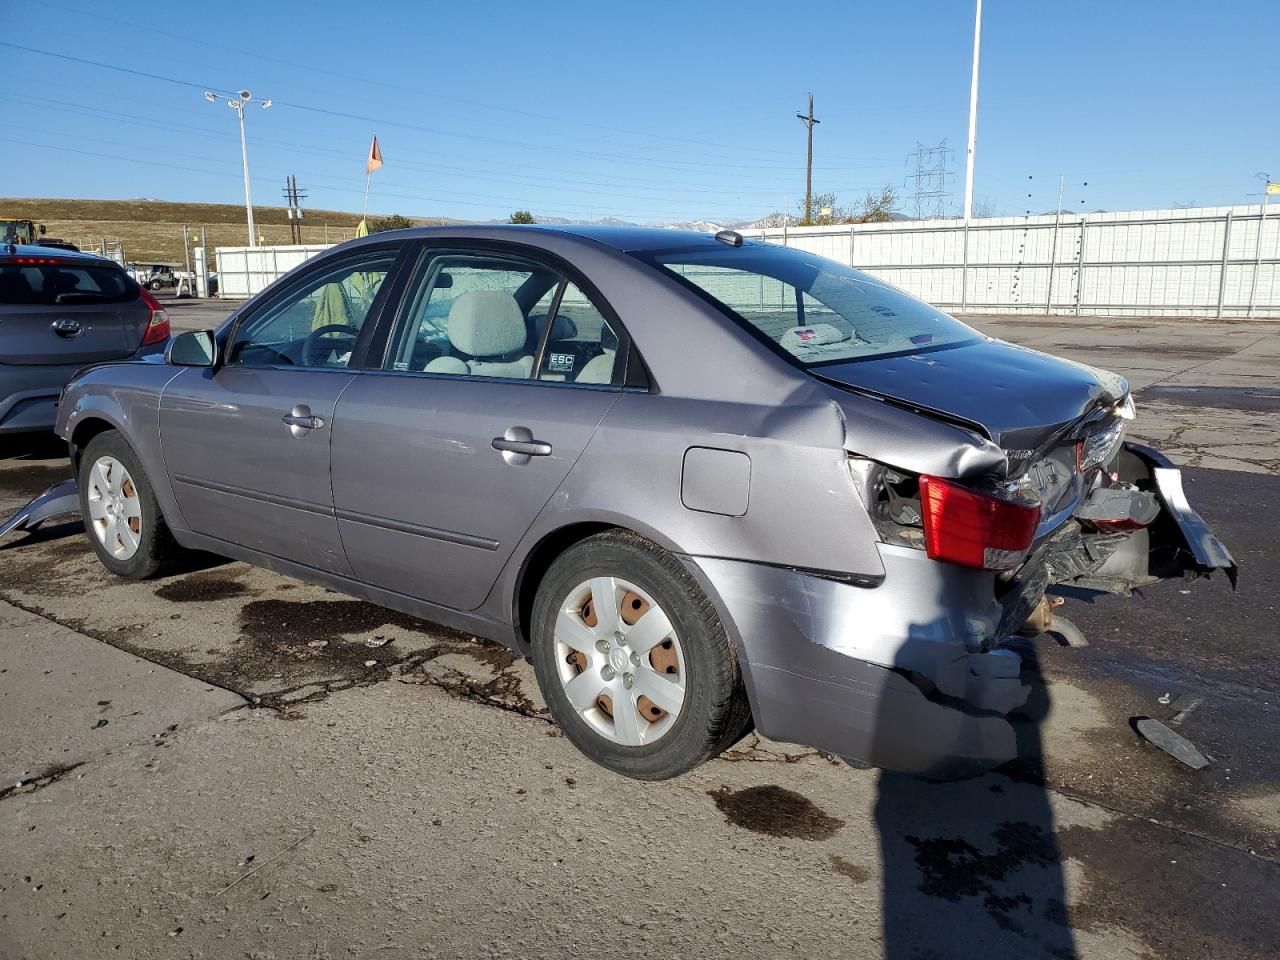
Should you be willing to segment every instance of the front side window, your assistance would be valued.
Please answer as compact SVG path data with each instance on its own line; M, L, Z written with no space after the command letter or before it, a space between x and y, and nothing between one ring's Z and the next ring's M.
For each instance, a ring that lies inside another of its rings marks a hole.
M287 291L258 311L238 327L229 351L228 363L248 366L293 366L307 368L343 368L349 365L353 350L379 289L391 270L396 255L393 251L381 251L344 261L310 277L300 286Z
M596 384L613 384L617 339L594 304L556 269L519 258L480 252L474 253L430 253L421 265L404 314L389 345L385 369L458 376L548 380Z
M681 279L794 362L803 367L936 349L973 341L980 334L954 318L888 284L840 264L801 251L753 243L742 247L707 250L659 251L635 255Z

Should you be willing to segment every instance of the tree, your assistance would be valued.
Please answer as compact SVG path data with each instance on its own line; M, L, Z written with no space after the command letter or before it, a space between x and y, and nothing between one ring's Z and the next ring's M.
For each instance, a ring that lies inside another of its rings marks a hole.
M794 222L801 226L826 225L842 222L844 214L838 207L837 196L834 192L812 194L811 211L807 212L803 200L798 203L797 208L799 215ZM830 213L825 214L821 211L830 209Z
M532 224L536 222L534 217L530 211L521 209L514 211L509 218L509 222L513 224Z
M413 222L408 218L398 214L394 214L386 217L376 217L368 222L369 233L408 228L414 226Z
M885 184L878 193L868 192L861 201L857 210L848 222L858 222L862 223L883 222L891 220L898 204L898 197L896 189L890 184Z

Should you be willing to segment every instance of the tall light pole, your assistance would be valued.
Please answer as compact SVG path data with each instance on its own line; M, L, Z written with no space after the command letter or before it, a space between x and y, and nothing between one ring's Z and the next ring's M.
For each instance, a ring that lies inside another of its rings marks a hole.
M980 44L982 16L982 0L976 0L970 99L963 216L966 223L972 218L974 170L976 143L977 109L979 82Z
M204 98L210 102L224 101L237 112L239 125L248 234L250 247L256 247L257 241L253 212L251 189L251 183L248 163L244 119L245 107L254 100L249 90L240 90L236 98L220 96L211 91L204 91ZM270 99L261 100L261 108L266 109L273 105Z

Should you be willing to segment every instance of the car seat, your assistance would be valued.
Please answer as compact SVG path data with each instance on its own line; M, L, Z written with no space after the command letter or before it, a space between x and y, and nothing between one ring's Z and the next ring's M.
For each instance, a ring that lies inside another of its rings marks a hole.
M425 372L509 378L528 378L532 370L534 356L523 351L528 337L524 314L513 295L500 290L473 290L462 294L451 307L446 322L446 330L451 346L458 354L439 357L426 364Z

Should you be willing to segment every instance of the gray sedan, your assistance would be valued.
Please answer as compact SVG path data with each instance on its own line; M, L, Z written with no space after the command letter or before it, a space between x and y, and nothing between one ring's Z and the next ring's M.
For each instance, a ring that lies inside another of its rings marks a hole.
M657 230L478 226L389 232L341 245L298 268L242 307L216 331L185 333L171 341L165 362L98 365L71 382L59 409L57 430L70 444L88 536L104 565L126 578L155 576L183 548L249 561L500 642L531 659L548 705L568 737L590 758L632 778L671 778L729 747L753 724L768 737L808 744L861 763L943 777L1004 763L1017 752L1008 717L1028 696L1010 640L1019 629L1055 629L1046 590L1056 583L1122 593L1160 577L1236 570L1230 555L1184 500L1177 470L1157 452L1124 440L1135 407L1122 378L991 339L879 280L814 255L741 239Z

